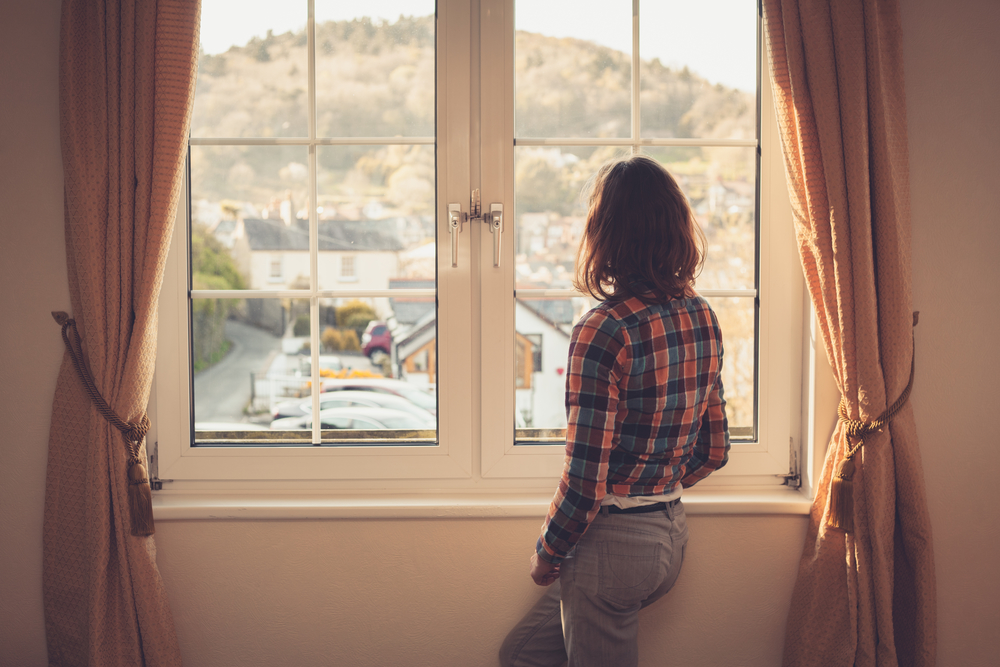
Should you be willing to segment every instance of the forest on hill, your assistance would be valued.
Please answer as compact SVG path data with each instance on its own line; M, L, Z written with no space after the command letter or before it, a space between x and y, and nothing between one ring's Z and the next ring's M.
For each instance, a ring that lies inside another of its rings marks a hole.
M434 25L432 17L402 17L392 24L363 19L319 23L316 28L316 123L319 137L359 137L434 136ZM587 41L520 32L515 35L516 73L515 131L518 137L628 137L630 129L631 56ZM307 57L304 31L261 37L217 55L204 55L200 58L192 137L302 137L307 135ZM755 100L750 94L710 83L691 71L671 69L654 60L641 63L641 133L646 137L754 138L755 134ZM429 213L433 203L433 150L428 146L395 147L321 146L318 153L320 203L327 210L376 196L404 214ZM261 207L289 192L300 207L304 205L307 152L300 146L197 147L193 154L194 197L212 201L235 200ZM738 178L746 171L745 158L730 149L676 149L661 157L667 161L714 163ZM533 188L526 183L522 193L538 210L566 211L566 192L579 191L580 179L568 173L556 187ZM594 148L566 150L585 161L579 168L590 169ZM614 151L597 150L597 164Z

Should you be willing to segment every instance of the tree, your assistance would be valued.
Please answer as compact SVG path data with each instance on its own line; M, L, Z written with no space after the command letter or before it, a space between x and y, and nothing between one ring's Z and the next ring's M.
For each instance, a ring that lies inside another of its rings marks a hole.
M225 337L225 322L232 313L241 307L243 300L225 299L197 299L192 301L193 363L196 373L218 362L229 349L230 343ZM192 224L191 236L192 288L197 289L219 290L226 289L245 289L246 285L229 252L202 224Z

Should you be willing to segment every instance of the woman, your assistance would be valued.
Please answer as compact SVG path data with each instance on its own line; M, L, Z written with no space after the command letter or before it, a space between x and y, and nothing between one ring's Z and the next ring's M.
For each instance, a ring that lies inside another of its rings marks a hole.
M506 638L500 654L503 665L553 665L621 667L638 664L637 631L639 609L662 597L677 581L688 536L680 492L727 463L729 440L721 375L723 351L720 327L710 305L693 291L694 278L701 265L703 237L679 185L661 165L647 156L637 155L604 164L593 180L585 231L577 262L577 288L603 301L574 327L569 354L566 397L568 420L564 470L531 559L531 579L550 589Z

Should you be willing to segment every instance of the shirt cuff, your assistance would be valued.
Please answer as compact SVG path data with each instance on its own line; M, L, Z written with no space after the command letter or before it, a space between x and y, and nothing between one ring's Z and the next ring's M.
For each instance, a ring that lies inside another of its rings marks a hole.
M543 544L541 535L536 542L536 553L539 559L554 565L560 564L563 559L563 557L553 555L548 553Z

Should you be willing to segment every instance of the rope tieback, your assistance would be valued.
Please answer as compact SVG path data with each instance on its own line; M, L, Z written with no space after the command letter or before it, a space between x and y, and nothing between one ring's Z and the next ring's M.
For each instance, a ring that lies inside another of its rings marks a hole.
M850 446L843 459L838 462L831 481L830 500L830 510L827 521L828 526L850 532L854 531L853 512L853 478L857 465L854 457L864 446L866 437L872 433L879 432L894 418L907 402L913 385L915 365L915 351L911 357L911 365L908 383L894 403L875 419L868 421L850 418L846 398L842 397L838 406L838 416L847 442ZM913 326L917 325L919 312L913 312Z
M98 389L92 375L83 360L82 342L74 319L69 318L65 312L52 312L53 317L62 327L62 336L75 368L93 404L100 414L121 433L125 446L127 457L128 492L132 535L141 536L153 535L155 529L153 521L151 492L148 476L143 458L139 454L142 443L148 433L150 422L145 412L134 422L126 422L111 408Z

